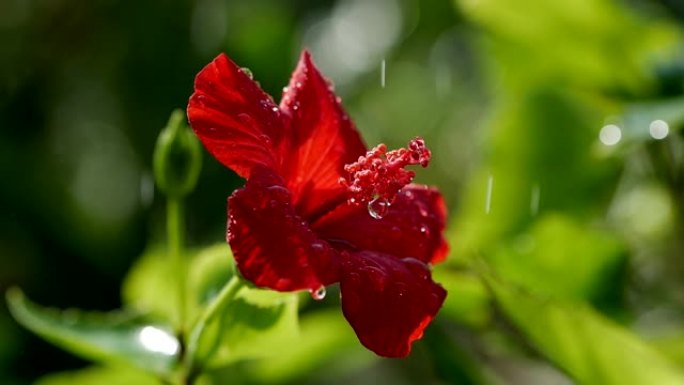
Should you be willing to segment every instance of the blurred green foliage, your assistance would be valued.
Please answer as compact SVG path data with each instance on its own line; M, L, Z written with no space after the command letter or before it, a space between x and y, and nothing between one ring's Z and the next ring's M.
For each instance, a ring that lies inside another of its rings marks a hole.
M441 314L406 361L379 360L360 346L339 312L334 287L320 304L301 297L267 298L248 287L240 295L238 318L218 320L236 326L224 336L214 324L208 330L237 351L222 352L198 383L295 384L391 383L556 384L619 384L683 383L684 331L684 145L681 138L684 121L684 10L677 0L584 0L557 2L538 0L431 0L245 1L219 0L119 2L102 0L80 3L64 0L7 0L0 3L0 171L4 177L0 193L0 290L17 284L36 302L52 306L108 310L123 306L145 315L145 326L171 318L175 299L164 249L164 201L154 188L151 158L156 137L173 109L185 107L195 73L221 51L252 71L262 87L278 99L301 48L308 47L325 74L334 81L344 103L369 145L401 146L413 135L422 135L434 153L432 166L420 172L417 181L440 186L450 208L450 259L434 268L434 277L450 291ZM187 198L187 240L194 258L188 272L187 308L194 319L232 275L227 245L199 249L225 238L225 199L242 181L207 156L196 190ZM91 367L27 334L2 310L0 314L0 381L4 384L156 384L144 373L80 348L71 351L107 364ZM12 303L25 323L51 321L31 328L44 336L70 330L61 314L43 309L15 295ZM620 129L616 143L601 142L602 128L610 124ZM650 126L658 119L669 124L665 137L656 136ZM262 331L251 329L254 312L267 312ZM85 314L71 313L71 322L90 320ZM276 355L261 359L265 347Z

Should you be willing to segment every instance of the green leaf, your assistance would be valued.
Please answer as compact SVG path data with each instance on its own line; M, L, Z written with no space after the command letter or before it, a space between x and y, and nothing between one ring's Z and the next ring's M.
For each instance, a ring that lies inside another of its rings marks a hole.
M436 322L424 331L423 344L426 348L430 362L434 367L436 376L445 383L464 385L482 385L490 383L485 380L484 365L478 365L473 354L463 347L453 338L445 327Z
M473 258L494 252L504 242L529 229L539 216L549 212L560 212L584 220L590 220L595 213L605 214L605 204L612 196L619 174L619 165L598 158L592 149L597 141L598 128L595 122L605 115L580 94L548 86L540 88L528 89L502 106L492 122L490 155L473 175L465 191L462 205L463 209L456 219L453 244L455 254Z
M80 370L51 374L41 378L33 385L160 385L159 380L145 373L127 368L111 367L99 367L95 366Z
M243 287L232 301L228 303L219 316L209 324L200 340L199 357L208 357L205 364L209 367L219 367L241 359L252 358L260 358L287 353L293 344L297 343L299 337L297 296L293 294L287 294L247 287Z
M303 378L311 379L319 370L322 378L328 379L367 367L378 360L377 356L366 349L359 343L351 328L338 309L332 309L313 312L303 317L301 321L301 337L294 343L290 345L285 353L274 356L268 359L255 361L250 363L250 373L260 383L301 383Z
M218 367L241 359L263 357L280 352L298 337L297 316L297 296L293 294L285 294L267 290L243 287L214 320L207 325L200 338L200 344L195 359L210 367ZM187 253L189 258L187 288L187 320L196 321L204 310L208 307L234 275L233 260L231 250L227 244L222 243ZM124 297L126 302L142 311L170 317L173 303L167 294L173 287L173 283L167 278L166 255L152 248L131 272L125 284Z
M447 290L448 294L440 313L460 323L473 327L482 327L488 322L491 316L490 311L490 298L486 288L479 277L459 271L453 271L438 265L433 272L433 279L440 284Z
M657 336L653 336L649 338L649 342L659 351L671 360L676 363L681 367L684 367L684 329L680 329L665 331L659 331Z
M535 293L556 298L586 300L596 303L614 303L616 298L618 303L622 287L621 282L613 278L620 276L626 255L624 248L618 239L613 235L604 231L587 226L567 215L551 214L544 216L534 223L530 231L519 236L499 249L490 259L491 265L500 276Z
M193 319L198 316L202 308L208 304L221 290L234 274L234 264L231 250L227 243L222 243L201 249L191 255L190 270L188 274L188 304L187 308L190 314L189 319Z
M293 294L285 294L245 287L240 290L236 296L206 328L200 340L197 358L206 366L217 367L242 359L263 357L282 352L298 338L297 296ZM130 272L124 284L123 297L126 304L140 311L165 320L173 319L174 301L168 294L173 292L174 282L170 279L168 259L162 248L150 248ZM195 321L234 275L232 254L228 245L223 243L187 253L188 262L187 299L187 319Z
M160 245L149 247L131 269L123 284L122 295L125 305L143 313L162 320L169 321L174 320L176 301L172 294L176 290L169 258L164 247ZM185 257L189 259L188 268L187 288L188 292L186 308L188 312L187 319L194 320L202 309L220 290L233 274L233 262L231 250L225 242L201 249L187 252Z
M503 76L518 77L529 82L531 78L551 78L557 83L569 80L575 84L588 86L613 87L618 86L630 89L642 89L649 75L644 70L653 58L673 45L677 36L675 26L662 19L657 23L644 17L638 17L619 2L599 0L565 1L521 0L514 2L502 0L458 0L458 4L467 17L479 24L494 38L490 42L495 48L496 59L508 69Z
M21 325L54 344L82 358L99 362L131 365L158 374L169 374L174 368L178 358L179 342L162 326L147 324L138 316L122 312L102 313L88 313L78 310L70 310L62 311L44 308L29 301L19 289L12 289L7 292L9 308L13 316Z
M170 322L176 319L176 308L177 302L173 293L177 292L173 280L173 267L166 252L166 248L161 245L157 245L148 248L132 267L122 285L122 298L126 307L158 319Z
M634 334L606 318L584 303L575 301L560 301L542 300L492 279L487 280L497 301L504 313L527 338L536 349L582 384L623 385L672 385L684 383L684 374L656 351Z

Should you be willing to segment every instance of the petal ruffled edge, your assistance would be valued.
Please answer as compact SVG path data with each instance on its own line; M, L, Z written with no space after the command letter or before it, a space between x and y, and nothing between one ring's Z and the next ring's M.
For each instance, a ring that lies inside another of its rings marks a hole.
M412 257L427 263L437 263L445 259L449 249L444 234L446 219L446 205L440 192L436 189L420 185L408 185L401 190L385 215L380 219L373 218L365 207L346 204L339 207L315 223L312 227L322 239L342 239L358 250L368 250L380 252L401 258Z
M327 242L320 240L305 221L296 214L292 206L290 193L283 185L283 180L271 170L256 167L245 187L234 192L229 199L227 239L233 252L239 271L244 277L258 286L266 287L279 291L314 290L337 281L339 269L336 252Z
M422 337L424 331L440 309L447 295L446 290L432 281L431 274L426 264L413 258L400 259L386 254L371 252L343 253L340 285L342 308L344 315L356 333L361 343L370 350L383 357L405 357L410 353L413 342Z
M339 184L339 179L345 175L344 166L356 160L366 152L366 146L352 121L342 107L341 100L335 93L331 82L324 77L315 65L309 52L304 50L294 71L288 86L284 92L280 105L281 111L288 117L287 138L288 151L283 163L283 173L288 188L292 192L293 202L299 214L308 219L314 218L328 211L345 199L345 188Z
M187 111L189 122L206 149L220 162L244 178L248 178L253 167L258 166L279 169L281 149L283 145L283 117L278 107L270 96L237 65L224 54L220 54L197 74L194 85L194 92L189 100Z

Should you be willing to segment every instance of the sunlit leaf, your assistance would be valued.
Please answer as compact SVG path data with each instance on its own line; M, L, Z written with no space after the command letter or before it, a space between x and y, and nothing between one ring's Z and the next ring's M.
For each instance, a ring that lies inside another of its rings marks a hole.
M455 254L475 257L494 252L503 241L524 231L540 216L549 211L566 213L571 216L585 218L599 210L604 210L614 190L621 166L605 159L599 159L593 150L598 141L599 124L601 113L594 105L585 105L586 101L581 95L551 86L527 90L508 102L496 115L490 140L491 155L473 175L465 190L461 213L452 229Z
M218 367L244 358L259 358L288 353L292 345L297 343L299 338L297 296L293 294L280 293L272 291L243 287L232 301L227 304L215 321L209 324L201 340L199 350L201 356L208 356L206 365L210 367Z
M241 359L267 356L283 351L298 337L297 320L297 295L280 293L244 287L236 297L206 329L202 338L198 353L208 366L215 367L227 364ZM147 312L165 318L172 317L175 304L169 293L174 293L175 288L168 269L169 264L165 254L160 248L146 253L132 270L124 286L124 297L126 303L143 312ZM232 255L227 244L223 243L187 253L188 262L187 297L186 308L188 312L187 319L194 322L234 274Z
M625 385L672 385L684 383L684 373L634 334L604 317L582 302L542 300L492 279L488 281L497 301L503 312L539 352L569 374L580 384Z
M153 246L146 251L131 269L123 284L122 295L125 305L138 311L163 320L175 320L177 301L175 296L177 291L171 264L165 250L162 246ZM198 315L200 308L219 292L221 288L233 274L232 261L232 256L229 246L225 243L215 245L197 250L190 250L185 255L188 261L188 271L186 304L187 318L192 320Z
M604 0L552 1L538 0L528 0L512 2L503 0L461 0L456 2L469 18L486 28L490 35L496 37L490 41L494 47L493 54L507 66L506 76L524 81L533 78L545 78L552 81L561 82L569 80L573 83L605 88L620 87L635 89L643 88L648 79L647 62L670 47L676 36L675 29L664 20L659 23L647 22L616 2Z
M7 294L9 309L16 320L25 327L50 342L82 358L99 362L131 365L154 373L167 374L173 370L177 361L180 346L177 340L167 329L161 326L147 324L137 316L121 312L103 313L89 313L78 310L70 310L62 311L44 308L29 301L19 289L11 289Z
M484 371L484 365L478 365L474 357L455 340L438 321L425 330L422 343L426 348L430 360L434 367L435 373L438 378L446 383L464 385L479 385L490 384L485 380Z
M57 373L48 375L36 381L34 385L160 385L159 379L142 372L126 368L112 367L90 367L85 369L74 371Z
M172 267L164 247L160 245L151 247L136 261L124 281L122 288L122 296L124 304L128 307L162 320L176 321L177 305L176 289L173 280Z
M197 353L205 366L217 367L246 358L257 358L279 353L288 347L298 337L297 318L297 297L293 294L287 294L247 287L243 287L232 301L223 308L218 316L205 328ZM188 299L187 306L190 321L195 321L206 307L212 302L234 274L232 254L228 245L224 243L202 249L191 254L189 264L187 293Z
M620 241L610 233L583 224L569 216L554 214L550 214L541 218L533 224L531 230L519 236L501 248L490 259L491 265L499 275L535 293L556 298L587 300L597 303L607 299L619 301L623 283L614 278L622 276L626 253Z
M684 367L684 330L681 329L674 332L665 333L662 335L649 339L649 342L659 351L681 367Z
M365 367L376 361L377 357L362 346L337 308L308 314L302 318L300 326L301 330L300 337L296 342L287 347L286 352L264 360L260 360L250 363L250 373L262 383L297 383L303 378L310 378L318 373L323 378L333 378L337 375Z
M194 319L199 313L202 307L207 305L221 290L234 274L233 261L232 253L227 243L216 244L216 245L204 248L194 253L190 256L191 260L188 275L188 304L189 318Z
M472 274L449 270L438 265L433 272L433 279L440 284L447 290L448 294L440 313L441 314L468 326L475 327L480 327L485 325L491 316L490 311L490 301L489 294L486 289L480 278Z

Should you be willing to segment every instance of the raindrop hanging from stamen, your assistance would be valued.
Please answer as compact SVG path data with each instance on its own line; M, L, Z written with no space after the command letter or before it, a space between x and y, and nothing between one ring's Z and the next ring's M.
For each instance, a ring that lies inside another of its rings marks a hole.
M311 296L314 300L319 301L324 299L326 295L326 290L325 286L320 286L318 289L314 290L310 290L310 292Z
M368 203L368 212L373 218L378 219L382 219L386 215L390 207L390 203L387 199L380 197L374 199Z

